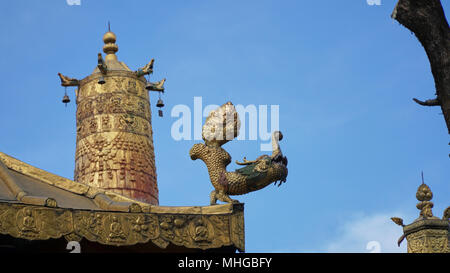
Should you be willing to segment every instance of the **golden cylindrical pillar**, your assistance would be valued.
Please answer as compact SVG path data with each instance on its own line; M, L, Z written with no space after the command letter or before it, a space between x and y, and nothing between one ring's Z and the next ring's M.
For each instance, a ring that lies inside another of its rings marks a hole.
M77 93L77 135L74 180L78 182L114 192L141 201L158 205L158 191L156 175L149 95L145 87L146 81L144 77L138 77L135 72L130 71L126 65L118 61L115 55L115 51L109 50L105 60L107 68L106 73L101 73L97 67L93 74L80 81ZM107 45L115 43L115 36L105 35L104 40ZM99 77L104 77L105 84L99 84Z

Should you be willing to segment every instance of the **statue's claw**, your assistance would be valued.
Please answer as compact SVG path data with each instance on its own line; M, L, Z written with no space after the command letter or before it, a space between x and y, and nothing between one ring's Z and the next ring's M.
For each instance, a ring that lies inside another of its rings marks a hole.
M217 203L216 191L214 189L210 194L210 205L216 205Z
M219 191L213 190L210 195L210 205L215 205L217 204L217 200L227 203L234 203L232 204L240 203L239 201L231 198L226 194L222 191Z

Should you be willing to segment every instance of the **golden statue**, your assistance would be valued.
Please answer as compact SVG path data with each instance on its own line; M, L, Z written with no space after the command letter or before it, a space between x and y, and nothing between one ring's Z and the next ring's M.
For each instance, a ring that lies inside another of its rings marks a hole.
M154 59L152 58L150 62L146 65L144 67L140 68L136 71L136 75L139 77L145 75L151 74L153 73L153 69Z
M70 86L78 86L79 84L79 80L65 76L60 73L58 73L58 77L59 76L61 81L61 85L65 87Z
M98 64L97 66L100 71L102 74L106 74L107 72L107 66L103 58L101 53L98 53Z
M147 87L145 87L149 90L164 92L164 84L166 80L164 77L162 80L154 83L152 82L148 82L149 86Z
M283 138L281 132L277 131L273 133L272 140L273 152L271 156L263 155L252 161L247 161L244 157L244 162L237 164L246 166L230 173L226 169L227 165L231 163L231 156L221 146L238 136L240 125L240 121L234 105L229 101L209 114L202 128L202 137L205 143L194 144L190 151L190 156L192 160L201 159L207 166L211 182L215 189L211 192L210 199L210 204L213 205L219 200L223 202L234 203L239 201L230 198L229 195L240 195L261 189L273 182L280 181L279 185L285 182L288 172L287 167L287 158L283 156L278 142Z

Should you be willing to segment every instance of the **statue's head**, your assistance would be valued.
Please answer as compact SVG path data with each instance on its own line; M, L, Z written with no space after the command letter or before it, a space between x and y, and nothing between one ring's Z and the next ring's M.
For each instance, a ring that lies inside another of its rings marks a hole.
M283 133L282 135L281 131L275 131L273 134L275 139L279 140L280 142L283 138Z

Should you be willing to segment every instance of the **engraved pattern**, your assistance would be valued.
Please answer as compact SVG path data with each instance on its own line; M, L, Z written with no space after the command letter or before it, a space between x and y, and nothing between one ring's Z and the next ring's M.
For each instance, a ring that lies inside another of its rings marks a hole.
M93 117L82 120L77 127L77 140L83 139L93 134L99 133L114 132L126 132L143 136L145 136L148 138L153 138L152 133L151 126L148 121L140 117L127 114L112 114L108 115L97 115Z
M120 189L125 189L134 190L136 194L142 193L150 196L155 199L157 198L158 190L156 186L156 182L154 160L149 153L144 153L141 151L153 151L153 146L149 140L145 137L121 132L109 139L100 134L93 135L78 142L76 158L75 180L84 183L92 185L99 188L108 189L120 193ZM114 190L119 188L119 192Z
M151 116L149 102L142 98L128 94L119 92L115 93L109 93L101 94L93 98L88 98L79 102L77 107L77 121L81 121L94 115L103 114L109 114L118 113L129 114L143 118L150 122Z
M157 188L150 106L148 92L144 87L144 83L134 76L130 76L128 72L115 71L111 76L105 76L105 84L99 85L93 75L81 81L77 99L77 141L74 180L78 182L104 189L141 201L156 205L158 204L158 192ZM120 235L113 236L111 240L120 240ZM120 223L114 220L113 226L118 228Z
M81 241L82 238L102 244L120 246L151 242L164 249L169 243L190 248L207 249L235 245L240 251L244 251L244 243L240 239L236 242L234 238L243 238L243 220L243 212L239 210L222 215L209 215L142 213L125 213L100 211L68 210L63 209L33 206L26 206L19 204L0 204L0 234L6 234L16 237L32 240L41 240L64 237L68 240L74 240Z
M426 229L415 232L411 234L406 237L408 242L408 253L450 253L448 238L448 230L440 230Z

